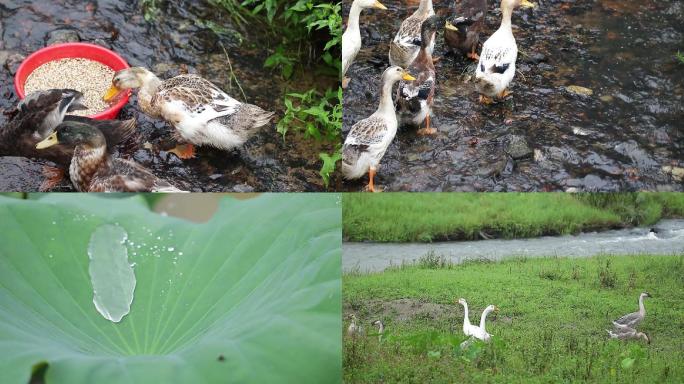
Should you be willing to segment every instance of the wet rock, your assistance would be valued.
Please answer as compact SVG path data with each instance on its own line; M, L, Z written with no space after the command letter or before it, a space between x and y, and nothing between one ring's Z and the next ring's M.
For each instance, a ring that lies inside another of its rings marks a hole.
M5 62L5 67L9 72L13 77L21 63L25 58L25 56L18 53L11 53L7 58Z
M10 56L11 52L6 50L0 50L0 67L4 67L5 64L9 56Z
M540 52L535 52L528 56L526 61L529 63L534 64L538 64L542 62L545 62L547 59L546 55Z
M58 29L49 32L45 38L45 45L48 46L56 44L75 42L80 42L81 39L77 31L73 29Z
M246 184L241 184L237 185L232 188L233 192L243 193L250 192L254 192L255 189L251 186Z
M593 90L590 89L585 87L574 85L570 85L565 88L568 92L579 95L585 96L589 96L593 95Z
M583 180L583 184L585 188L585 190L590 191L600 191L605 190L608 185L609 184L600 177L596 175L591 174L586 176Z
M649 168L656 167L658 164L647 152L640 148L639 144L635 141L631 140L630 141L623 143L618 144L614 147L615 151L619 153L624 156L627 156L632 162L634 164L640 168Z
M661 168L663 172L669 175L671 175L674 180L680 182L684 180L684 168L673 166L662 166Z
M610 103L614 101L614 97L610 95L604 95L600 97L600 100L607 103Z
M622 101L626 103L632 103L633 101L632 99L625 95L620 93L618 93L614 95L616 97Z
M504 151L514 159L522 159L531 156L533 153L532 149L529 146L525 138L521 136L515 135L508 135L504 139L505 146Z

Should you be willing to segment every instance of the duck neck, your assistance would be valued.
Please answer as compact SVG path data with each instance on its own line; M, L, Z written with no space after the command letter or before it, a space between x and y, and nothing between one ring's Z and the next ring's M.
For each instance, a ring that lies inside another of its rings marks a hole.
M462 303L462 304L464 308L464 327L469 326L470 326L469 316L469 312L467 303Z
M504 0L501 5L502 15L502 20L500 29L501 28L505 28L509 30L513 29L512 28L511 23L513 8L514 7L510 6L506 0Z
M480 324L480 328L483 330L485 330L485 326L486 318L491 311L491 309L485 309L482 314L481 317Z
M425 15L425 14L429 14L433 12L433 5L432 0L421 0L417 13Z
M394 104L392 98L392 89L395 81L383 80L378 111L378 112L383 114L388 113L395 114L395 109Z
M152 99L157 92L162 82L157 76L150 72L145 74L145 76L142 81L142 85L138 93L138 102L142 110L147 114L154 117L159 116L161 112L157 106L152 105Z
M639 312L642 317L645 316L646 310L645 312L644 301L644 296L640 296L639 301Z
M71 161L69 170L70 178L76 189L81 192L85 192L89 191L89 186L95 173L99 170L110 166L108 157L106 153L106 146L87 147L89 146L78 145L74 150L73 156Z
M350 11L347 24L347 29L350 30L358 30L359 28L359 20L362 9L362 7L355 1L352 5Z

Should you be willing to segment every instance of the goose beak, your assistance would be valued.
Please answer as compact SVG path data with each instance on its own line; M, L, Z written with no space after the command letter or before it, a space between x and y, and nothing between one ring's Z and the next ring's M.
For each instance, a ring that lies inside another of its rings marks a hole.
M373 6L376 8L384 10L387 10L386 6L385 6L381 3L378 1L376 1Z
M36 144L36 149L42 149L50 147L59 143L56 132L54 132L45 139Z
M408 81L413 81L417 79L408 73L409 72L404 71L403 74L402 79Z
M112 100L123 91L117 87L113 85L112 85L103 97L103 100L108 102Z
M450 30L458 32L459 31L457 27L455 27L452 23L447 20L445 23L445 28L446 30Z
M531 2L528 0L522 0L520 4L523 8L536 8L537 5L536 4Z

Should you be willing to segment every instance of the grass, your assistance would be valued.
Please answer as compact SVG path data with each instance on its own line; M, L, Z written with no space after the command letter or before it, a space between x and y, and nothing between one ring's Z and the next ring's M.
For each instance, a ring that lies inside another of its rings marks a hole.
M515 238L569 234L584 231L653 224L662 218L675 217L684 217L684 194L670 193L573 194L533 193L453 193L427 193L423 194L401 193L386 194L343 194L343 226L344 238L349 241L408 242L425 242L447 240L474 240L486 235L504 238Z
M456 382L529 383L587 382L598 383L627 382L631 383L680 382L684 379L684 292L684 256L645 256L606 256L584 259L554 258L513 260L495 263L472 262L460 265L431 264L431 269L417 266L397 268L379 274L343 276L344 313L355 313L369 333L367 337L344 337L344 383L452 383ZM654 295L646 302L647 314L639 329L651 336L652 342L610 340L605 331L613 319L637 309L637 297L644 290ZM472 323L489 303L501 308L497 315L488 317L487 330L494 336L491 344L478 343L461 351L463 311L455 302L459 297L465 297L470 306ZM402 318L390 305L398 299L413 300L410 309L416 315ZM382 343L373 335L371 321L382 318L386 328ZM441 311L418 311L421 305L441 306Z

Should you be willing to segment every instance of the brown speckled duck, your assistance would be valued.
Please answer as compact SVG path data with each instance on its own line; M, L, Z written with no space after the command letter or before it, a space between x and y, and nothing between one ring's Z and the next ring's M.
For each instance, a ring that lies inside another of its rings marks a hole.
M139 88L138 103L142 111L149 116L162 119L170 123L176 130L177 139L190 144L171 150L181 158L189 158L194 156L194 145L206 145L226 150L240 146L260 128L268 124L274 114L254 105L238 102L212 83L196 74L180 75L163 81L146 69L139 66L118 71L113 77L112 86L104 98L107 102L112 100L125 90Z
M390 64L393 66L398 66L402 68L408 68L418 55L421 45L421 26L424 21L435 14L433 7L432 0L421 0L419 7L413 14L402 22L399 30L390 44L389 57ZM431 54L434 48L434 40L428 48Z
M113 158L107 151L107 146L105 137L100 130L88 122L66 121L56 127L55 131L45 139L36 144L36 149L41 150L55 146L62 146L73 149L73 154L69 168L69 175L73 185L79 192L183 192L167 182L158 178L141 166L134 162L118 158Z
M480 34L484 28L487 6L487 0L462 0L456 3L456 13L454 17L447 20L445 32L445 41L446 45L456 52L478 62L479 56L476 52L480 40Z

